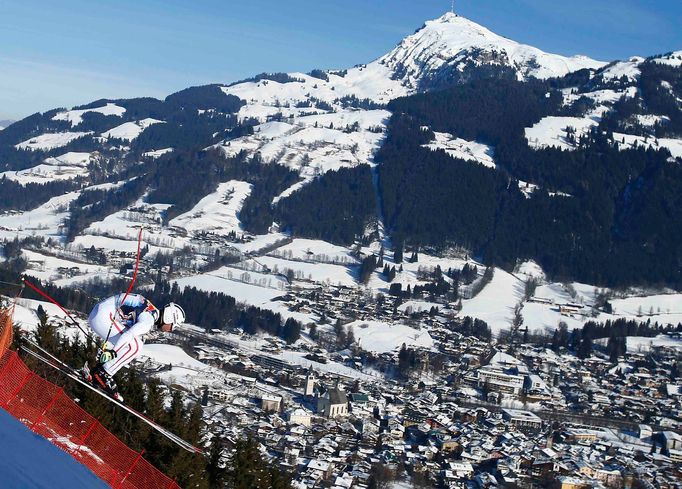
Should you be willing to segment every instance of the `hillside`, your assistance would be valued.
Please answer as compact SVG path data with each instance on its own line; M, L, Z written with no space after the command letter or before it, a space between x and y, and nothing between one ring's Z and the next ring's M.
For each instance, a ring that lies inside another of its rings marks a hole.
M487 266L506 275L528 262L536 263L543 277L539 285L590 284L609 293L632 286L625 296L678 291L681 286L682 190L682 71L679 52L604 64L581 56L561 57L506 39L462 17L448 14L429 22L376 61L341 70L313 70L309 73L264 73L233 83L188 88L160 100L149 98L105 100L30 116L0 132L0 239L9 241L4 253L10 267L65 286L86 286L100 294L124 278L140 224L145 224L144 271L148 284L161 282L225 293L239 301L306 323L328 318L306 305L292 305L288 292L305 293L318 286L342 287L450 306L471 300ZM499 330L525 300L513 284L500 303ZM529 320L540 327L554 328L559 317L552 314ZM593 297L584 302L600 308Z

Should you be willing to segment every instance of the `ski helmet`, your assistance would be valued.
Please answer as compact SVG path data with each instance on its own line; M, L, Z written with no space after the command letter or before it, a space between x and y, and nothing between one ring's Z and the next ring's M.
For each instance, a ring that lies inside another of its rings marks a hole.
M163 308L162 317L162 323L172 325L172 327L176 327L184 322L186 318L184 310L178 305L174 303L169 303Z

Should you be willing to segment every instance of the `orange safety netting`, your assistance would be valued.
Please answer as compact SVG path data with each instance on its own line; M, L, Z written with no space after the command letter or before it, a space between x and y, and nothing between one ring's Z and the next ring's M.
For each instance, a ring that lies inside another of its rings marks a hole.
M2 355L9 347L12 343L13 337L13 323L12 319L13 307L10 308L0 309L0 355Z
M13 350L0 353L0 406L36 433L46 438L94 472L101 479L116 489L180 489L176 483L145 460L141 453L135 452L107 430L93 417L81 408L58 387L31 371Z

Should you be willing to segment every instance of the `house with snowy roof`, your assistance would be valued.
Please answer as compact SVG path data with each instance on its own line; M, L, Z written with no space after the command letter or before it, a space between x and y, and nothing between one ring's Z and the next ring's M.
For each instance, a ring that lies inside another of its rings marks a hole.
M317 411L328 418L332 418L344 416L348 414L349 403L345 392L338 388L338 386L324 392L324 393L317 398Z

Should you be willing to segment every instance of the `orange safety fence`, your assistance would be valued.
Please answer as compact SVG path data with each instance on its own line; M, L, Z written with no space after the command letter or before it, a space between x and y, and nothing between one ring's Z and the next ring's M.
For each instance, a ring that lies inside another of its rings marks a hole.
M46 438L87 467L101 479L116 489L180 489L177 483L161 472L143 458L142 454L131 449L107 430L92 416L85 411L64 393L63 389L42 378L30 370L19 357L15 351L0 352L0 408L4 409L36 433Z
M0 309L0 356L11 346L13 339L13 323L12 319L14 306L4 309Z

